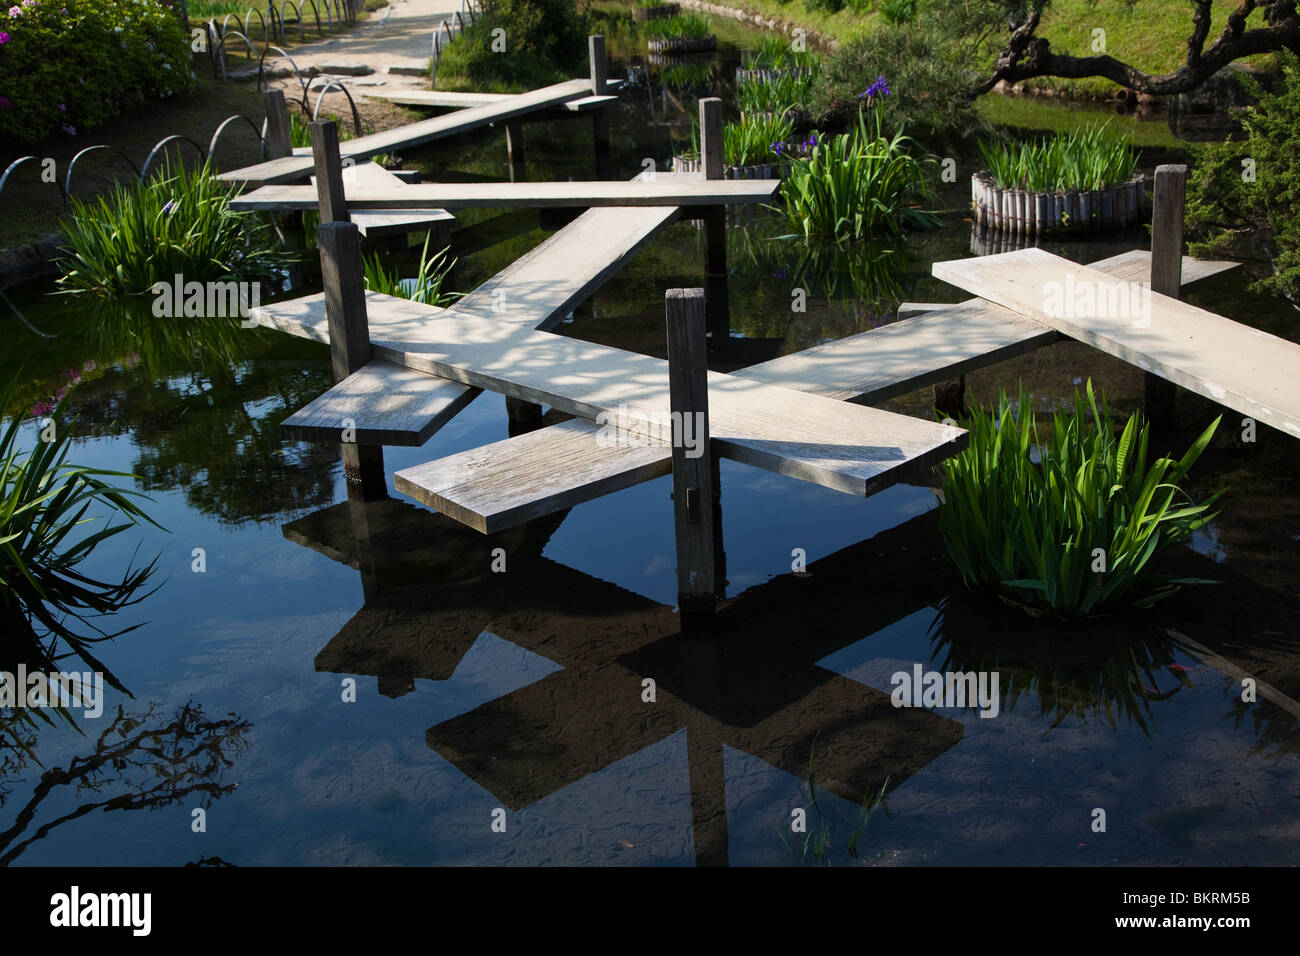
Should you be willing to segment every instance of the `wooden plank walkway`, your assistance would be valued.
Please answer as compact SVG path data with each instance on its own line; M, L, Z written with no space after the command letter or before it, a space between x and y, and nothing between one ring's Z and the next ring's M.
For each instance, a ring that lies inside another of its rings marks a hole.
M542 208L551 207L738 205L768 202L780 187L780 180L707 180L699 176L661 174L653 181L615 181L447 183L403 184L399 187L381 189L344 185L348 210L447 209L494 207ZM274 185L257 188L232 200L230 208L247 211L288 211L317 209L318 199L315 187Z
M991 256L934 263L933 275L1201 395L1296 436L1300 436L1300 389L1296 385L1296 370L1300 368L1300 345L1160 294L1151 293L1144 314L1134 309L1127 295L1124 308L1116 308L1106 293L1117 281L1105 273L1032 248ZM1071 290L1092 290L1094 306L1078 306ZM1051 294L1055 284L1061 308L1055 308Z
M379 99L397 104L410 106L461 109L489 105L493 105L513 99L518 94L441 91L435 90L412 89L396 91L366 91L364 95L370 99Z
M421 445L479 394L480 390L437 378L383 361L371 361L282 422L280 434L288 440L341 441L346 428L352 430L351 441L360 444Z
M425 230L439 223L455 221L455 216L441 208L419 211L379 210L358 212L349 216L356 223L362 236L374 238L391 235L404 234ZM343 167L342 175L345 190L362 188L371 189L402 188L407 184L394 173L373 162L363 162ZM311 176L311 183L315 185L316 177Z
M670 473L671 457L662 445L598 448L596 442L597 426L580 419L575 419L395 472L394 489L477 530L489 534Z
M592 95L590 79L575 79L514 96L510 99L467 108L459 111L346 141L340 144L341 157L361 160L385 152L395 152L533 112L559 106L568 101ZM294 155L219 174L219 179L231 182L283 183L305 178L312 172L314 164L311 155L299 156Z
M1058 332L977 297L959 304L934 304L918 316L733 372L733 376L841 400L875 403L1032 350L1063 338ZM578 419L498 443L473 460L478 482L450 480L454 470L439 471L439 462L398 473L394 482L399 490L478 529L506 527L517 513L535 517L567 508L615 490L667 473L671 466L670 448L660 443L641 449L634 461L625 458L626 449L598 446L599 425ZM1134 277L1149 272L1150 252L1134 250L1092 264L1111 276ZM576 461L580 450L586 495L565 486L562 472L552 468L543 453L551 440L564 449L559 455ZM1238 263L1184 259L1184 285L1224 272ZM520 457L512 443L525 441L534 458L535 476L519 470Z
M589 210L457 303L457 309L505 326L528 330L554 327L678 215L674 207L640 207ZM479 393L479 389L384 362L372 362L326 392L281 425L286 438L338 442L345 418L354 420L358 443L420 445ZM263 324L319 341L328 342L324 293L276 304L252 315ZM366 293L371 341L383 336L400 339L406 326L387 323L394 313L383 306L390 297ZM387 387L395 390L390 400L377 398Z

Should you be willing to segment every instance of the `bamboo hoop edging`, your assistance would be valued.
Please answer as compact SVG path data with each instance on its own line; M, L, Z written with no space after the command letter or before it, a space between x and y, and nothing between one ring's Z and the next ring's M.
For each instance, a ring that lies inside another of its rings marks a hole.
M972 175L972 202L976 223L980 228L1004 231L1016 235L1032 235L1048 232L1078 232L1119 229L1139 223L1142 219L1142 194L1144 179L1139 172L1127 182L1103 189L1051 193L1037 192L1020 188L999 188L986 169Z
M714 51L717 47L717 40L716 35L711 34L705 37L693 38L660 38L648 40L648 48L651 53L685 53Z

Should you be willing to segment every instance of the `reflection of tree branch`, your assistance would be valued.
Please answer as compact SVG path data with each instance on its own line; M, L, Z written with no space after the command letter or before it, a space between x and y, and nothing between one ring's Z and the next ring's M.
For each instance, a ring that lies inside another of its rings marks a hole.
M233 757L247 746L244 735L252 725L232 715L216 722L206 719L201 709L191 701L179 708L169 723L161 726L148 726L158 706L153 703L142 715L125 715L120 705L115 717L99 736L93 755L74 758L66 770L56 768L43 774L26 805L19 812L12 827L0 833L0 852L0 865L7 865L36 840L42 839L56 827L95 810L128 810L151 809L179 802L194 793L206 794L205 807L237 786L219 782L226 768L233 766ZM77 795L87 792L98 793L115 784L128 790L101 801L82 804L73 811L40 826L31 836L17 844L13 843L33 821L42 803L59 787L75 784ZM131 771L141 771L137 779Z

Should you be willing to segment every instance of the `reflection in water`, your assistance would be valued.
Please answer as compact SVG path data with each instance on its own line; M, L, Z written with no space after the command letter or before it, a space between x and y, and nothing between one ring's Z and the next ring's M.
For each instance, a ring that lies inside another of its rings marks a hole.
M61 826L96 811L155 809L184 802L196 794L202 798L196 805L208 809L213 801L234 790L236 785L222 782L225 773L248 745L246 735L252 725L233 715L213 721L191 700L167 717L154 703L141 713L127 714L121 708L97 738L94 751L43 773L8 828L0 832L0 865L8 865L30 847ZM30 729L18 733L7 745L0 737L0 807L12 793L9 785L34 757L35 736ZM38 822L45 802L58 805L63 794L79 798L74 809ZM79 799L90 793L94 799Z
M485 629L560 666L525 686L427 729L426 744L513 811L521 810L685 730L693 838L697 863L726 864L728 857L725 748L741 751L798 777L813 763L818 788L869 809L886 786L895 787L962 738L962 725L932 712L893 709L888 696L816 665L817 660L918 606L916 586L898 586L885 601L853 585L865 564L926 580L914 561L875 561L870 554L914 530L905 527L812 565L794 597L789 579L778 579L745 593L717 614L716 636L683 640L673 610L543 557L541 552L566 513L488 537L397 501L348 501L286 525L285 536L360 570L367 603L316 656L317 671L374 676L381 694L402 690L415 678L447 680ZM507 549L509 574L492 573L492 549ZM828 608L810 635L806 613L808 606Z
M1002 709L1010 713L1021 698L1036 695L1036 709L1051 720L1050 732L1072 717L1084 722L1101 714L1113 730L1122 721L1136 723L1148 736L1155 728L1153 704L1173 698L1179 691L1192 686L1186 667L1178 662L1179 655L1200 662L1190 648L1153 625L1114 619L1055 622L1051 627L1019 611L986 602L959 591L943 601L929 630L935 664L944 672L999 672Z
M123 300L115 300L82 294L71 297L81 313L80 335L95 354L102 356L137 356L146 373L152 376L164 375L181 368L230 368L238 364L245 356L252 338L236 317L158 317L153 314L149 297L139 297Z

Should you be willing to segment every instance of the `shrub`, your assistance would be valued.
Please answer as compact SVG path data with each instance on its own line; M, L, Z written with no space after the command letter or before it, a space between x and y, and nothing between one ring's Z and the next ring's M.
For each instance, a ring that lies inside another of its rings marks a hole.
M60 281L67 291L93 291L103 295L146 294L157 281L169 282L179 273L187 282L216 280L231 276L243 278L267 274L277 257L270 243L268 227L254 214L232 211L229 204L240 188L220 182L206 164L196 171L169 164L147 183L115 184L110 192L85 202L73 199L71 213L61 224L69 253L60 263L65 273Z
M968 587L990 591L1030 609L1049 609L1060 614L1087 614L1119 600L1140 584L1146 585L1136 604L1148 605L1194 579L1163 579L1150 574L1151 558L1216 517L1208 511L1222 491L1195 505L1178 486L1207 445L1220 421L1217 417L1178 462L1164 457L1147 466L1149 428L1137 413L1129 419L1118 439L1105 401L1099 411L1089 379L1084 400L1076 389L1073 408L1054 413L1050 441L1036 446L1036 423L1027 394L1021 389L1018 421L1004 393L995 412L976 408L962 425L969 430L969 448L943 463L943 503L937 516L945 547Z
M590 24L586 8L570 0L483 0L481 17L476 20L506 30L506 54L500 56L504 59L521 54L538 60L571 76L588 62L587 39Z
M484 14L467 27L443 52L435 72L435 85L442 90L521 92L554 84L570 77L573 71L560 68L536 52L523 49L515 51L508 45L513 32L507 26L507 54L492 51L493 32L497 23Z
M1300 204L1300 151L1296 150L1295 131L1300 128L1300 58L1285 49L1278 54L1283 75L1278 91L1266 94L1252 77L1241 75L1240 80L1257 101L1242 114L1245 141L1207 144L1197 148L1190 176L1186 217L1190 255L1209 257L1246 254L1249 241L1256 242L1271 266L1271 274L1253 284L1253 290L1281 295L1300 306L1300 217L1295 216Z
M19 4L0 14L0 138L34 143L54 134L75 135L152 101L195 89L188 38L174 12L158 0L20 0Z
M898 25L908 23L915 19L917 11L917 0L881 0L880 11L883 17L891 24Z
M882 107L890 124L903 124L916 136L960 137L980 125L968 92L978 80L968 59L956 52L953 44L926 20L926 27L904 30L886 29L861 35L842 44L823 60L812 91L812 112L823 125L831 126L851 123L859 105L859 94L881 74L890 77L893 94Z
M1105 125L1092 124L1082 129L1059 132L1048 138L1028 142L991 144L981 141L979 147L996 185L1001 188L1023 188L1041 192L1056 192L1072 190L1097 190L1127 182L1133 177L1139 156L1128 138L1111 133Z
M918 207L934 197L921 162L909 152L914 143L900 128L891 138L882 134L880 113L873 108L871 126L860 112L856 131L816 141L809 156L795 161L781 191L785 200L784 211L793 228L805 238L858 239L872 236L897 235L910 226L930 227L938 222L934 214Z

